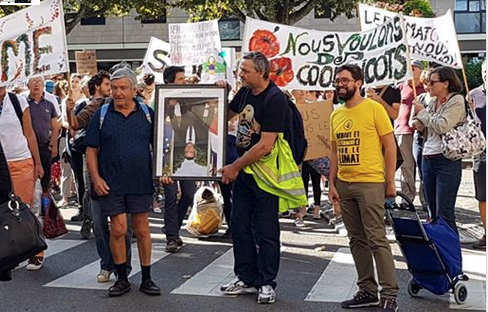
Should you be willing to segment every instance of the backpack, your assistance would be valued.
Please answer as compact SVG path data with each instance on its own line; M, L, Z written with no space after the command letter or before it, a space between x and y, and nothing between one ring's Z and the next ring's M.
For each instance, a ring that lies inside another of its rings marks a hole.
M17 116L20 122L22 128L23 126L23 112L18 98L17 95L11 92L8 92L8 95L13 106L15 110Z
M101 130L103 125L104 119L107 113L109 106L109 104L103 104L100 109L101 109L100 119L100 123L99 128ZM140 107L143 111L144 112L149 123L152 123L152 119L150 114L149 109L147 105L143 104L138 101Z
M285 129L283 134L291 149L296 164L299 165L303 162L308 144L305 135L304 127L302 115L296 106L291 100L287 99L287 109L285 115ZM263 102L266 103L275 95L283 91L274 84L268 91ZM243 101L244 103L250 89L245 89L243 96ZM242 110L243 107L239 109Z

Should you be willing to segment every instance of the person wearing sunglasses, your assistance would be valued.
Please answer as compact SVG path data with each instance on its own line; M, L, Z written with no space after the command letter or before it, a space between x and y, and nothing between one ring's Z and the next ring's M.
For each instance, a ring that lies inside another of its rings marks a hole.
M426 107L418 102L414 104L416 115L415 119L421 122L424 127L424 144L422 154L422 177L424 184L424 188L431 219L435 222L439 217L448 223L457 234L454 208L458 190L461 182L462 166L461 159L454 161L447 158L443 155L443 149L442 136L457 125L465 120L466 113L463 95L459 94L462 90L462 85L455 71L448 67L442 66L432 70L429 77L429 87L430 94L437 98Z

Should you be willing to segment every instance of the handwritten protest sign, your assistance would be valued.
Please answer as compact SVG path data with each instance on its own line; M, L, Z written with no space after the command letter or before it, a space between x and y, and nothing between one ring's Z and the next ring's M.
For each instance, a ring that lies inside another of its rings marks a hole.
M30 7L9 15L0 19L0 41L1 57L0 66L1 76L0 85L12 84L19 81L24 81L30 77L60 73L68 71L68 58L63 9L61 0L47 0L36 6Z
M328 32L300 28L262 21L250 18L246 19L242 51L260 51L270 59L270 78L280 87L296 89L318 89L330 87L337 67L345 64L352 63L359 65L364 70L366 86L382 85L409 79L411 75L403 22L403 18L399 15L372 30L361 32Z
M318 101L310 104L297 105L297 107L301 113L303 118L305 134L308 143L307 152L305 156L305 160L315 159L321 157L329 156L331 151L330 146L330 116L333 110L333 106L332 101Z
M76 72L80 74L87 74L91 76L95 75L98 71L97 66L96 50L89 50L85 51L75 51Z
M164 72L164 68L168 66L171 62L169 56L170 44L166 42L155 37L151 37L147 51L144 59L143 64L155 77L155 81L158 83L164 83L164 78L163 74Z
M432 61L437 63L455 68L462 68L462 62L451 12L449 9L447 13L442 16L434 18L424 18L404 16L407 42L410 48L410 58L419 60ZM396 13L359 3L359 13L362 30L368 30L387 21L396 15Z
M169 24L169 32L170 54L172 65L199 65L208 61L208 57L212 55L221 51L221 46L219 29L217 20L208 21L193 23L185 23Z

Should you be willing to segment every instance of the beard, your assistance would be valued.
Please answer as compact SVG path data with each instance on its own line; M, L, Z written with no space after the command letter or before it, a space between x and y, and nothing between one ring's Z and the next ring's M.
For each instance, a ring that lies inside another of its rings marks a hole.
M347 101L352 98L355 94L357 90L357 87L355 86L351 89L350 89L346 87L342 87L338 88L337 92L338 98L344 101ZM345 89L347 91L344 93L340 93L341 89Z

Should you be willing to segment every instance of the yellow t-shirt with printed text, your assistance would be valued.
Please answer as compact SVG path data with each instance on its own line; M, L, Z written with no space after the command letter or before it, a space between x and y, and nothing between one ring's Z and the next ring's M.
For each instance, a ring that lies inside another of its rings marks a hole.
M385 182L385 166L382 149L382 145L380 137L389 133L393 132L392 125L385 109L382 105L370 99L364 99L361 103L352 108L348 108L344 105L332 112L330 121L331 141L336 142L338 165L338 179L347 182Z

